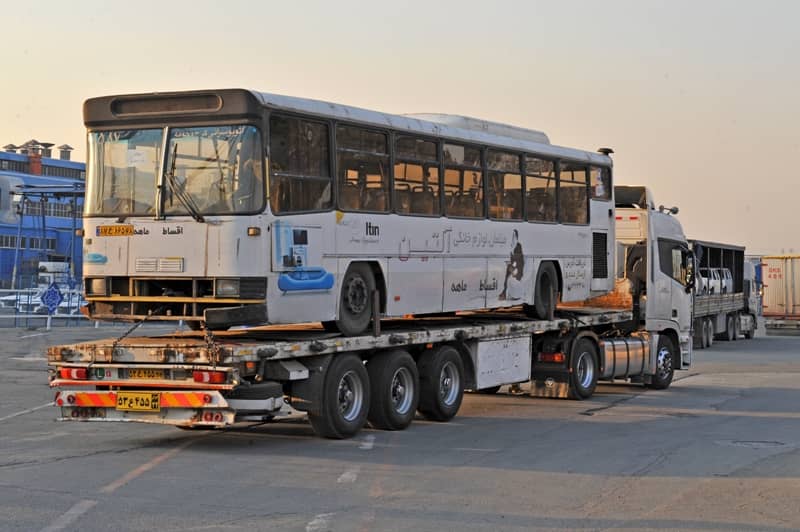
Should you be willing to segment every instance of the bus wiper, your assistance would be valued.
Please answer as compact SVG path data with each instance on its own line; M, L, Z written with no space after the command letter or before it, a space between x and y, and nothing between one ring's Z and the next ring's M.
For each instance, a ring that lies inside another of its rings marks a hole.
M205 221L203 216L199 213L199 209L190 195L185 191L185 187L181 187L179 183L177 183L175 176L175 172L177 156L177 150L178 146L176 142L173 150L172 161L169 172L165 176L170 189L173 194L187 210L194 220L200 223L204 223Z

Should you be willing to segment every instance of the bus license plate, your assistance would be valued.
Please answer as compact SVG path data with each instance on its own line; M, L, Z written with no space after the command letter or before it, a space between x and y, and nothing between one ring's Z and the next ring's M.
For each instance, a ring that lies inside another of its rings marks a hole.
M164 378L164 371L160 369L128 369L128 379L153 380L159 380Z
M116 410L127 411L156 412L160 412L160 393L144 392L117 392Z
M101 225L96 227L96 236L130 236L134 234L134 226L127 224L125 225Z

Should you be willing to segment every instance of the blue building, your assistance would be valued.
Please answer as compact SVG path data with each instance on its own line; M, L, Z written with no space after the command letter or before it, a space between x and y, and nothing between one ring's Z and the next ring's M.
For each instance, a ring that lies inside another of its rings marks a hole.
M80 281L82 272L82 240L75 232L81 225L86 164L70 160L71 146L60 145L60 159L51 157L51 144L32 140L21 146L7 145L0 154L0 288L30 288L42 284L39 274L47 269L61 271L60 282Z

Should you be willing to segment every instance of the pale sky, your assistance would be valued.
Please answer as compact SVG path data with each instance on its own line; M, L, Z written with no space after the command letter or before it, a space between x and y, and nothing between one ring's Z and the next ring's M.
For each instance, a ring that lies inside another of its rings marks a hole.
M80 106L85 98L111 94L188 89L238 87L325 100L393 113L432 112L462 114L545 131L554 144L590 150L606 145L614 149L616 183L651 186L658 204L677 205L688 237L746 245L749 253L800 252L800 1L655 1L633 0L573 1L310 1L302 2L190 1L70 2L41 0L33 3L3 3L0 36L3 71L0 86L0 146L34 139L76 146L75 159L83 160L86 146Z

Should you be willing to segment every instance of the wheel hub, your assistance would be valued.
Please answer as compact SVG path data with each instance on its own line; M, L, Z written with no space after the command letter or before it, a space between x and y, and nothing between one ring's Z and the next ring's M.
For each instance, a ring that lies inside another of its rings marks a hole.
M345 294L345 301L349 311L355 314L360 314L367 308L368 298L368 292L366 283L363 278L359 276L355 276L349 281Z

